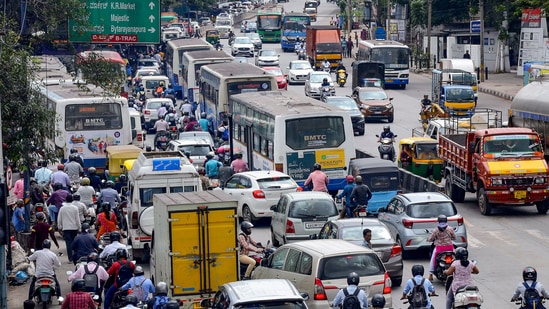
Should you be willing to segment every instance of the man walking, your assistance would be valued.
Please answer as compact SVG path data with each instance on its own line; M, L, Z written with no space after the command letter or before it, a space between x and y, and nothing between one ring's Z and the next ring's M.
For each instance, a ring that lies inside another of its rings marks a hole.
M350 58L352 57L352 50L354 46L351 36L349 36L347 42L347 53L348 53L347 57Z
M72 250L72 244L79 231L81 227L79 212L78 207L73 204L73 198L70 194L66 196L66 201L61 208L59 212L57 220L58 228L66 243L67 252L67 256L70 263L73 259Z

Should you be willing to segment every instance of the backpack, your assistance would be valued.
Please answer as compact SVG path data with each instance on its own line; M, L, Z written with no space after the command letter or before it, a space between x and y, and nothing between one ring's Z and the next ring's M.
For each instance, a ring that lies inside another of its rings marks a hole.
M142 286L143 284L146 280L146 278L143 278L143 279L138 285L135 278L134 281L135 284L134 287L132 289L132 294L134 294L140 302L141 301L145 301L146 298L148 293L145 290Z
M222 134L222 138L224 141L228 141L229 139L229 131L227 127L224 132Z
M119 269L118 270L116 278L116 287L120 287L127 283L133 276L133 270L131 266L131 262L130 261L126 261L123 265L120 261L120 265L121 264Z
M524 308L530 309L533 308L544 308L541 303L541 298L539 292L535 289L536 285L537 282L534 281L531 287L526 282L522 282L525 288L525 290L523 294L523 298Z
M427 304L427 294L425 289L424 284L425 279L423 277L419 284L417 284L415 279L411 278L413 279L411 279L414 285L413 288L411 292L411 296L410 305L414 308L421 308L426 306Z
M162 309L167 308L167 304L169 301L170 300L168 296L157 296L156 298L155 296L155 301L153 307L153 309Z
M84 267L85 273L82 279L84 280L85 284L85 291L88 292L93 292L97 291L98 287L98 277L96 273L98 271L99 265L96 265L96 266L93 272L90 272L88 268L88 264L87 263Z
M357 296L358 296L360 290L357 286L357 288L353 294L349 294L346 287L343 290L345 297L342 304L342 309L361 309L361 305L359 300Z

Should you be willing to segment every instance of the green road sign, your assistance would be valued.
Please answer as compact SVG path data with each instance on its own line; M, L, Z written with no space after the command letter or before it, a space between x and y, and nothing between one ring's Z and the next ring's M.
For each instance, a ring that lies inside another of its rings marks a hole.
M161 34L160 23L160 0L122 0L118 1L96 0L86 0L82 5L87 8L89 15L84 21L83 25L79 25L73 20L69 20L69 41L73 42L114 43L159 43Z

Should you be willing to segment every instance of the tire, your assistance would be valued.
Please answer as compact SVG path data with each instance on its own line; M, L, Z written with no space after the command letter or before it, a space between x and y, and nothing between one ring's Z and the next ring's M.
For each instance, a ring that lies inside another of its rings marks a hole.
M393 287L397 287L401 286L402 281L402 277L397 277L395 278L391 278L392 286Z
M393 123L394 119L394 116L395 115L391 116L388 118L388 122L391 123Z
M452 176L448 174L445 178L446 178L445 183L445 190L447 194L454 202L458 203L462 203L464 200L465 194L465 190L452 183Z
M402 90L406 89L406 84L401 84L400 87L400 89L404 89Z
M276 238L271 228L271 240L274 247L279 247L280 245L280 244Z
M242 218L244 221L248 221L252 223L254 223L254 218L252 213L249 207L250 206L244 205L242 209Z
M491 215L491 213L493 206L488 200L485 193L485 189L481 187L478 191L477 197L478 201L479 209L481 214L487 216Z
M547 214L547 213L549 209L549 201L542 201L544 202L537 203L536 206L538 214L544 215Z
M48 302L42 302L41 304L41 308L43 309L47 309L48 307Z
M403 260L408 258L409 257L409 253L405 251L400 238L397 235L397 241L396 239L397 244L401 246L402 258Z

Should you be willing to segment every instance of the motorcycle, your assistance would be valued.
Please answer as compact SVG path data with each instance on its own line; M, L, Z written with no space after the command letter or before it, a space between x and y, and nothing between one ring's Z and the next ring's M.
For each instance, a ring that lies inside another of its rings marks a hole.
M95 304L95 308L100 308L101 306L101 299L100 295L96 294L96 292L92 291L87 291L92 298ZM82 257L77 261L76 270L82 265L88 264L87 263L87 259L86 257ZM66 273L67 277L69 277L74 273L71 271L67 271Z
M155 150L161 149L161 150L165 151L167 148L169 141L169 137L168 133L164 131L159 131L161 132L158 132L155 138Z
M462 287L456 290L456 295L455 293L454 299L453 308L460 309L476 309L480 308L483 301L483 297L479 290L477 286L470 285L468 286Z
M35 301L40 307L44 309L48 307L52 303L52 299L56 294L56 285L54 277L48 277L40 277L36 279L35 288L33 295ZM63 301L63 298L59 296L58 301L60 305Z
M319 89L321 93L321 98L320 96L321 101L325 101L325 98L329 96L333 96L335 95L332 91L332 87L330 86L321 86Z
M298 60L306 60L305 48L300 48L298 52Z
M331 65L329 64L326 65L325 63L322 63L322 71L329 73L330 73L331 69Z
M367 215L367 205L358 205L354 208L353 212L353 216L356 218L366 217Z
M389 138L382 138L381 141L377 141L380 143L378 147L379 154L380 158L386 160L395 161L395 151L393 141L393 139ZM379 138L379 134L375 136ZM398 137L394 134L394 138Z
M340 87L344 87L345 84L347 79L347 75L346 70L341 69L337 71L337 82Z
M249 256L256 261L255 267L254 268L260 265L265 266L270 256L277 250L269 246L270 244L270 239L267 243L267 245L261 253L254 253L256 254ZM248 266L247 264L240 263L240 274L241 281L243 278ZM261 246L261 243L258 243L258 246Z
M434 274L437 279L441 281L445 281L447 279L447 275L444 274L444 271L448 269L451 265L455 258L455 255L453 251L441 251L439 252L438 252L435 258L435 269Z

